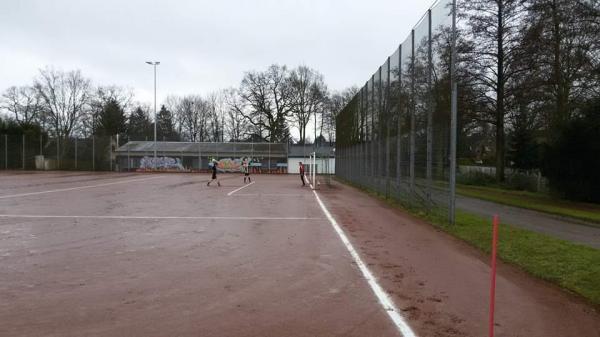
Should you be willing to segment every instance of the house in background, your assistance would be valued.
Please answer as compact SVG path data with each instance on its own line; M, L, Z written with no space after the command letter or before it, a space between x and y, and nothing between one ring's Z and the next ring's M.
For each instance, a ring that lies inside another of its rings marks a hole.
M319 145L315 150L314 144L299 145L301 144L289 145L288 160L288 173L292 173L299 174L299 162L304 163L306 170L309 171L310 157L313 152L316 152L316 172L319 174L335 174L335 147L328 144Z

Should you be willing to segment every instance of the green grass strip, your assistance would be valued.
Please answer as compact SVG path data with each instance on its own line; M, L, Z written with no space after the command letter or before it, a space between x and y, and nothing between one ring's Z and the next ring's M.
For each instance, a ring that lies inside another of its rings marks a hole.
M507 190L498 188L464 185L457 185L457 193L464 196L495 202L501 204L529 209L542 212L581 220L595 224L600 225L600 205L567 201L542 194L523 191Z

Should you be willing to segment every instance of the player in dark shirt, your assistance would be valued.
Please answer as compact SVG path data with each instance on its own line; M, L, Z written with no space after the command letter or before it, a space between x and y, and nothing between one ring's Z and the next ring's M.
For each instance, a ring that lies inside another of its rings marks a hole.
M244 174L244 182L245 184L247 180L249 184L251 181L250 173L249 171L249 167L248 158L244 158L242 165L242 170Z
M215 180L217 181L218 186L222 186L220 185L220 181L217 178L217 161L213 159L212 172L212 177L210 181L208 181L207 186L210 186L210 183Z

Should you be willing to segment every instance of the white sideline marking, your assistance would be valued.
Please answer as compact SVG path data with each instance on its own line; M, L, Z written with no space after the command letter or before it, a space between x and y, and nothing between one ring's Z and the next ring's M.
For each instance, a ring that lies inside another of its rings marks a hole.
M162 178L164 176L157 176L159 177L154 177L139 179L133 179L122 181L107 183L93 185L89 185L77 187L59 189L53 190L34 192L0 196L0 199L12 198L19 197L44 194L69 191L86 189L98 187L114 185L127 183L134 182L144 181L154 179Z
M270 193L272 194L266 193L261 193L247 194L239 193L232 196L238 197L242 197L259 196L266 196L285 197L294 197L307 196L304 194L284 194Z
M74 218L97 219L122 219L161 220L323 220L326 218L306 217L252 217L234 216L230 217L210 216L120 216L116 215L112 216L108 215L107 216L97 215L33 215L11 214L0 214L0 218Z
M228 193L227 196L230 196L236 192L251 185L255 183L255 181L252 182L237 189Z
M305 182L308 182L308 184L312 190L314 190L313 186L310 180L309 181L307 177L304 173L303 177L304 175Z
M362 260L357 252L353 247L348 238L319 197L316 191L312 190L322 210L346 247L373 291L386 312L397 328L404 337L417 337L395 305L392 300L388 295L381 287L374 276Z

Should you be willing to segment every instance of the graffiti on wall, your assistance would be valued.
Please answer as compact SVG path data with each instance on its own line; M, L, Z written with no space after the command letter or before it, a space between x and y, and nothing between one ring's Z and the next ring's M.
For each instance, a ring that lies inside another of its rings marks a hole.
M140 168L143 169L176 170L183 171L184 168L179 158L163 157L156 157L158 158L144 156L140 162Z
M241 172L242 168L242 159L238 159L224 158L225 159L221 159L216 162L217 166L217 170L220 172ZM208 167L212 167L213 163L211 162L210 162Z

